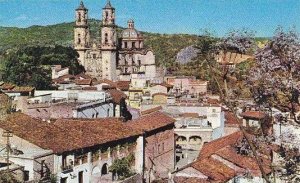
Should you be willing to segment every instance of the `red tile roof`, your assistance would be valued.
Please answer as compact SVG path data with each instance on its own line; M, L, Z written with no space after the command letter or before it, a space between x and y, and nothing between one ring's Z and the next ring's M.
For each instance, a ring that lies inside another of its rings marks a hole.
M226 160L231 162L236 165L242 168L251 171L249 172L255 175L260 175L260 170L258 165L254 157L245 156L238 154L234 148L230 146L226 146L228 147L223 148L215 153L216 154ZM266 158L262 157L260 157L264 170L267 174L271 172L270 166L271 162L271 161Z
M247 111L240 114L240 116L242 116L244 118L256 119L257 120L264 119L266 116L267 115L263 112L257 111Z
M83 147L96 145L114 141L134 136L141 135L138 131L127 126L120 120L116 118L107 118L103 119L59 119L53 124L66 130L68 129L73 130L75 134L81 138Z
M115 81L116 87L117 88L123 91L128 91L129 89L130 83L132 82L128 81L117 81L116 83Z
M237 126L241 124L241 120L236 117L235 116L232 112L226 111L225 112L225 126Z
M76 85L89 85L90 86L92 82L92 79L76 79L75 81Z
M35 88L34 87L26 86L17 86L13 88L12 91L17 92L32 92Z
M141 110L141 115L152 114L150 113L156 112L162 110L162 106L159 106L152 108L142 111Z
M52 80L52 83L56 83L63 84L67 82L69 82L73 80L75 80L75 76L70 74L66 74L68 75L64 75Z
M197 113L183 113L179 116L186 118L199 118L199 114Z
M115 87L116 85L117 84L112 81L107 79L101 79L103 80L93 81L92 85L93 83L93 85L104 84L102 83L106 84L111 85L109 86Z
M97 87L83 87L82 90L86 90L93 91L97 90Z
M0 109L4 107L5 107L5 104L6 106L9 102L9 96L4 93L1 93L1 90L0 93Z
M1 85L0 88L2 90L10 90L14 88L16 86L13 84L9 83L5 83Z
M127 122L126 124L134 129L136 129L140 131L141 132L150 132L157 129L167 126L172 125L174 125L175 119L174 119L163 113L159 112L155 112L150 114L142 116L139 118L138 119Z
M243 133L240 131L233 133L229 135L212 141L203 145L203 147L200 152L199 157L200 159L205 158L210 156L217 151L223 147L225 147L229 145L233 145L240 141L244 138Z
M44 149L51 149L55 153L62 153L62 152L75 150L102 144L123 139L130 137L139 135L141 133L139 131L129 127L115 118L101 119L95 119L91 120L85 119L79 119L75 120L71 119L60 119L51 124L30 117L24 114L20 113L14 113L8 117L6 121L2 121L0 124L0 128L12 131L13 134L30 142Z
M208 98L207 101L208 104L220 104L219 100L217 99Z
M187 167L192 167L207 176L208 176L210 180L220 182L225 182L231 179L240 174L249 173L253 176L261 176L260 170L255 158L250 155L243 155L239 154L235 148L240 141L244 138L244 134L240 131L232 134L215 140L208 143L204 145L197 160ZM260 161L266 174L269 174L271 171L271 160L267 158L268 155L259 154ZM254 135L246 134L249 139L253 141ZM234 164L238 169L231 167L227 162Z
M82 79L80 78L87 79L92 79L92 77L83 73L81 73L75 76L76 79Z
M114 103L119 104L120 104L121 99L124 98L126 99L127 97L127 95L123 92L119 90L113 89L114 90L109 90L107 91L110 95L112 98Z
M205 175L209 177L209 179L216 181L225 182L229 180L235 176L235 171L229 167L219 161L212 158L207 158L203 159L199 160L201 161L197 161L191 165L191 166Z
M177 176L179 177L174 177L174 183L210 183L210 181L206 179L204 179L193 177L183 177Z

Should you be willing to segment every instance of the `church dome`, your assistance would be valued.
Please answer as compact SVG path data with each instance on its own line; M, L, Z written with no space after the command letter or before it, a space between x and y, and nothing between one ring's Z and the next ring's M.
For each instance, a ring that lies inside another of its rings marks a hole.
M136 29L132 29L126 28L128 29L123 30L122 34L122 38L139 38L141 36L140 31L139 33Z
M134 28L134 22L133 20L129 20L128 23L128 28L122 31L122 38L131 39L129 38L135 39L140 38L142 37L141 33Z

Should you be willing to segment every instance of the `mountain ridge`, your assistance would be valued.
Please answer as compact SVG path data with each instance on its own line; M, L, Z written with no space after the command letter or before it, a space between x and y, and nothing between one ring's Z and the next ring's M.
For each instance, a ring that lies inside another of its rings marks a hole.
M10 49L16 49L20 47L27 46L52 46L57 45L68 46L72 46L73 42L73 32L74 22L64 22L58 24L42 26L38 25L34 25L29 27L24 28L12 27L8 27L0 26L0 54ZM175 62L177 53L182 49L186 47L197 43L198 36L194 35L182 34L168 34L152 33L144 31L141 31L145 38L145 46L152 49L155 53L158 64L169 65ZM96 39L100 39L99 31L101 24L101 20L91 19L90 18L89 22L91 34L91 40ZM120 32L125 28L118 26L117 31Z

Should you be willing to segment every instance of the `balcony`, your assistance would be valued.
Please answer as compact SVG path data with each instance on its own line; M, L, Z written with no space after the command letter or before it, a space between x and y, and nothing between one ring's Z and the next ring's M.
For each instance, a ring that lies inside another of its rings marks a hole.
M66 174L72 172L73 170L73 165L64 165L66 166L61 166L62 173Z

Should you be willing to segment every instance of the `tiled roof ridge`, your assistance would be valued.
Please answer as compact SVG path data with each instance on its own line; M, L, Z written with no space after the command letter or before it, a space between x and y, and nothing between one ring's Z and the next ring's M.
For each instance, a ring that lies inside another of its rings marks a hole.
M160 111L161 110L163 109L162 106L158 106L151 108L140 112L142 116L146 116L145 115Z

